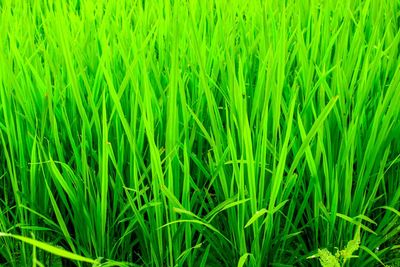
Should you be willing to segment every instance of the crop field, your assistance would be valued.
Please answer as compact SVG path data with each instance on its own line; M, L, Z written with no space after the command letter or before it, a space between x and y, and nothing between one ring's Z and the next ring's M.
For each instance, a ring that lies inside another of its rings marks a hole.
M13 267L74 266L228 267L303 266L341 267L400 266L400 0L146 0L0 0L0 265Z

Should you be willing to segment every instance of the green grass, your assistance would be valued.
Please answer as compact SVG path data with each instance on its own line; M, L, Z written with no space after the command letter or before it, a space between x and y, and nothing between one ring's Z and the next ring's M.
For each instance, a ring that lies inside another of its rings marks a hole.
M128 0L111 1L101 0L1 0L0 9L0 265L11 266L167 266L319 266L318 251L335 252L357 237L357 250L352 248L353 257L343 256L344 266L400 266L400 0L366 0L199 1L191 0L170 0L150 1Z

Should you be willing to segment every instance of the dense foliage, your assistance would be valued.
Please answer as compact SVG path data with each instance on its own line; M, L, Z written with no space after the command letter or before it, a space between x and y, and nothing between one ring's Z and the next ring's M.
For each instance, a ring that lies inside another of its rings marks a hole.
M283 0L229 1L162 0L158 1L123 0L1 0L0 6L0 264L7 266L41 266L102 264L106 266L318 266L320 253L334 258L335 250L344 249L335 257L348 266L400 265L400 2L396 0Z

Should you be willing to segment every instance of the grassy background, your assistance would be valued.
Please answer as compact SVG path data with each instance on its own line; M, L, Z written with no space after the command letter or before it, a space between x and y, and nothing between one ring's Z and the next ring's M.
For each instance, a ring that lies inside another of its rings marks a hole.
M71 265L72 261L60 260L57 254L72 258L64 250L113 266L135 265L157 266L319 266L318 259L306 259L315 254L318 248L342 248L360 232L361 246L356 257L349 262L351 266L400 265L400 229L400 2L379 0L214 1L176 0L151 1L57 0L1 0L0 6L0 225L0 248L0 264L11 266ZM43 241L38 243L15 239L7 234ZM75 261L80 267L87 264Z

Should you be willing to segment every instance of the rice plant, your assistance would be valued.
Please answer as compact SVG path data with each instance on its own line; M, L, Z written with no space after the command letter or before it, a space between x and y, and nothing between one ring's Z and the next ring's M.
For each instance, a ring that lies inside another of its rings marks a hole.
M329 254L344 266L400 266L400 2L396 0L262 0L248 1L214 0L207 1L181 0L142 1L138 0L0 0L0 265L5 266L285 266L320 266L322 253ZM349 254L334 254L338 249Z

